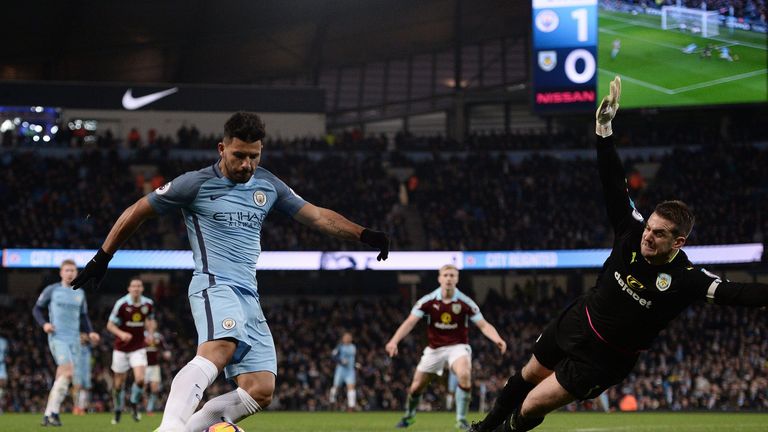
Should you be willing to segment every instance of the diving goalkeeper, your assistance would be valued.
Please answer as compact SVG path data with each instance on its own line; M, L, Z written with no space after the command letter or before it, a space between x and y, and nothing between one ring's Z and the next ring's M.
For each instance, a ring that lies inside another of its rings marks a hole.
M542 423L546 414L573 401L595 398L608 388L622 381L631 372L640 353L648 349L656 336L686 307L699 300L721 305L768 306L768 284L730 282L692 264L682 249L694 225L694 215L683 201L666 201L659 203L648 219L644 219L628 197L624 169L613 143L611 122L619 106L621 82L618 76L611 83L609 96L603 99L596 113L597 159L609 219L615 234L613 247L592 290L575 301L544 329L534 345L532 357L523 369L509 379L485 419L472 425L470 431L481 432L529 431Z

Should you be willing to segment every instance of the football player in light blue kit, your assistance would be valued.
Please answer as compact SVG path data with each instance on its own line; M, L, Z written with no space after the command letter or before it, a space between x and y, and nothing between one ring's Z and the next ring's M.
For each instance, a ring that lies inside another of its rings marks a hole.
M0 335L0 413L2 413L4 408L5 408L2 403L4 400L5 393L5 389L7 382L6 358L8 353L9 348L7 339Z
M447 377L448 375L446 386L446 409L449 411L453 409L453 404L457 387L458 387L458 379L456 375L453 371L449 369Z
M81 343L79 356L75 360L73 379L73 398L75 405L73 410L73 414L78 415L84 415L88 412L89 398L89 394L92 387L92 354L91 343L86 334L81 333L80 338Z
M77 274L77 268L75 262L71 260L64 260L60 267L61 282L47 286L40 295L33 309L34 318L47 334L50 351L57 365L56 377L50 392L42 423L43 426L61 426L59 415L59 407L66 396L73 376L74 363L80 354L80 335L81 331L85 332L93 343L98 343L100 338L98 333L94 332L87 314L87 304L84 292L71 290L71 285ZM45 314L47 309L48 316L46 320Z
M223 419L236 422L270 405L275 385L276 357L273 339L260 305L256 279L256 265L261 251L260 236L263 220L273 208L301 223L336 238L360 241L379 250L378 259L387 259L390 239L384 232L370 230L352 222L335 212L306 202L272 173L258 166L262 152L262 140L265 135L264 124L256 114L239 112L225 123L223 140L217 146L220 158L216 163L198 171L187 172L139 200L124 211L110 231L101 248L72 285L76 287L100 284L112 256L141 223L152 216L182 209L194 258L195 268L188 294L199 343L196 357L177 373L171 387L159 432L200 431ZM222 370L239 385L236 390L210 400L193 416L204 391Z
M356 347L353 343L353 338L351 333L345 332L342 337L342 341L332 352L332 357L337 363L334 375L333 385L330 391L330 395L329 399L331 404L336 404L337 389L343 385L346 385L347 391L347 405L348 409L353 410L356 406L356 392L355 387L356 383L355 368Z

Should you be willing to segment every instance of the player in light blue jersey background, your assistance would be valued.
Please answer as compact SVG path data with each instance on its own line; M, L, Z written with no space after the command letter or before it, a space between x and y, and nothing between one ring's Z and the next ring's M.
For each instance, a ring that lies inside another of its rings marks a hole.
M50 392L42 423L43 426L51 425L60 427L59 408L66 395L73 376L74 362L80 354L80 332L85 332L93 343L98 343L100 339L99 334L93 331L93 327L87 314L87 304L84 292L71 289L71 285L77 274L77 268L73 260L64 260L60 267L60 282L47 286L40 295L33 309L33 317L48 335L49 348L57 365L56 377Z
M329 400L331 404L336 404L337 389L343 385L346 385L347 393L347 405L348 409L353 410L356 406L356 391L355 387L356 383L355 368L356 347L353 343L352 333L346 332L342 335L342 340L340 344L336 346L332 352L332 356L336 364L334 376L333 385L330 390Z
M449 368L447 372L446 393L446 409L450 411L453 409L453 406L456 390L458 386L458 379L455 373Z
M387 259L390 240L386 233L365 228L352 222L335 212L306 202L271 172L258 166L261 159L265 126L257 114L240 112L233 115L225 124L223 140L217 146L220 158L216 163L198 171L187 172L139 200L124 211L110 231L101 248L74 282L75 287L98 286L105 273L111 257L138 227L148 218L180 209L185 220L195 265L188 295L198 336L197 356L178 372L172 383L159 432L202 430L224 418L235 422L270 405L275 386L276 357L273 339L260 305L256 279L256 267L261 250L260 239L263 220L271 210L275 209L301 223L333 237L362 242L379 250L378 260ZM222 370L237 383L238 389L210 400L193 416L204 391Z
M73 378L73 390L72 390L75 406L73 410L73 414L78 415L84 415L88 412L89 398L89 394L92 387L92 347L91 342L86 333L81 333L80 338L81 343L79 356L75 360Z
M2 413L5 408L3 403L5 394L5 390L8 378L6 366L6 359L9 349L8 340L0 334L0 413Z

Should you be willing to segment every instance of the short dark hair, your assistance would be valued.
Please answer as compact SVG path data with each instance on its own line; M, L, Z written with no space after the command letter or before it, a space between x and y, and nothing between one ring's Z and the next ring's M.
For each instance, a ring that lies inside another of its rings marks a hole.
M671 232L676 236L682 236L686 237L690 234L695 222L695 216L688 206L683 201L677 200L671 200L669 201L663 201L656 206L654 212L660 216L674 223L675 227Z
M237 112L228 119L224 127L224 135L226 139L237 138L245 142L251 143L265 138L265 124L257 114L248 112Z

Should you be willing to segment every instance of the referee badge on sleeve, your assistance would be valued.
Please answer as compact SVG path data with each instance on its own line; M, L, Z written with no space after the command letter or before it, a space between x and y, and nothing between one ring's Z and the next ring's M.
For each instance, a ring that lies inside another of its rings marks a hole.
M656 286L659 291L666 291L671 285L671 275L664 273L659 273L656 280Z

